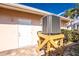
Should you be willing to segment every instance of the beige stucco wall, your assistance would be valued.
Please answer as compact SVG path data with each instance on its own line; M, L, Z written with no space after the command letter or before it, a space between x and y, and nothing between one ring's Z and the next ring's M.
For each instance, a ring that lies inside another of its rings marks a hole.
M18 37L17 32L17 27L16 29L17 25L13 23L15 23L15 21L11 21L12 18L4 14L4 15L0 13L0 51L10 49L17 48L18 46L18 42L17 44L18 40L17 40L18 38L17 35Z
M18 19L27 19L32 21L32 26L37 26L41 25L40 24L40 19L42 16L28 13L21 12L12 10L6 9L0 7L0 51L5 50L11 49L18 48L18 39L19 41L18 32ZM67 24L63 22L63 23L61 21L61 25L62 27L65 26L64 24ZM34 30L36 29L33 27L33 31ZM38 28L39 27L35 28L38 29ZM35 35L34 37L36 37Z
M10 10L1 8L0 9L1 12L0 13L7 15L9 15L9 16L14 18L14 17L18 19L27 19L32 20L32 24L35 25L39 25L39 23L40 19L39 21L40 17L41 17L43 16L33 14L27 13L23 12L25 13L22 12Z
M60 20L61 28L62 29L67 29L67 24L68 26L69 21L66 21L62 20L61 22Z
M18 27L17 29L18 25L18 22L17 24L18 19L27 19L32 21L32 25L34 25L39 26L40 24L40 20L39 20L41 16L33 14L25 13L17 11L7 9L1 8L0 9L0 51L11 49L18 48L18 39L19 41L18 36Z

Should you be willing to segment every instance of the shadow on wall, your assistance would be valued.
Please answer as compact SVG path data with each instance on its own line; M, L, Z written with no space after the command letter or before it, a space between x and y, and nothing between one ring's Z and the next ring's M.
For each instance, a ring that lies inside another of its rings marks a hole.
M6 15L2 14L0 16L0 24L5 25L5 24L8 25L29 25L38 26L42 26L40 24L40 20L38 21L39 20L27 19L28 17L27 18L21 17L17 17L10 15L12 16L8 15L4 14Z

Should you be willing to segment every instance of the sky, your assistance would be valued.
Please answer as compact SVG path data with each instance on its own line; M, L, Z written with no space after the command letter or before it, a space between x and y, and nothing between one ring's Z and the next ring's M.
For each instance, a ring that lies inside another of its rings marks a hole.
M75 3L20 3L20 4L29 6L40 9L46 11L53 13L58 14L62 12L71 8L75 8Z

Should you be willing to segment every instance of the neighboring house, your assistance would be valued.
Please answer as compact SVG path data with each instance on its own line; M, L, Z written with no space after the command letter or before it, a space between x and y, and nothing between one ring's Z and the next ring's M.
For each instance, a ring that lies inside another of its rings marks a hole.
M41 31L42 30L41 25L41 17L45 16L46 15L54 15L56 14L52 14L52 13L41 10L27 6L26 6L19 4L8 4L0 3L0 51L5 50L18 48L23 47L29 45L33 45L37 44L38 36L37 35L37 31ZM60 17L61 23L61 28L67 29L66 28L66 27L70 20L66 18L61 16L56 16L59 17Z
M71 30L78 30L79 32L79 16L76 18L71 20L69 26L68 24L68 28L71 28Z
M75 17L74 21L71 23L73 24L72 29L79 30L79 16Z

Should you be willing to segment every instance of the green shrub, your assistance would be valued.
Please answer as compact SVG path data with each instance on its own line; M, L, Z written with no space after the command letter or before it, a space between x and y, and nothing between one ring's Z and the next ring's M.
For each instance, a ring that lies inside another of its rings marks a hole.
M79 34L77 32L79 31L71 30L61 29L61 32L65 35L65 39L63 39L67 42L70 41L75 42L79 40Z
M79 35L78 31L73 31L72 34L73 34L72 37L73 35L72 41L78 41L79 39Z

